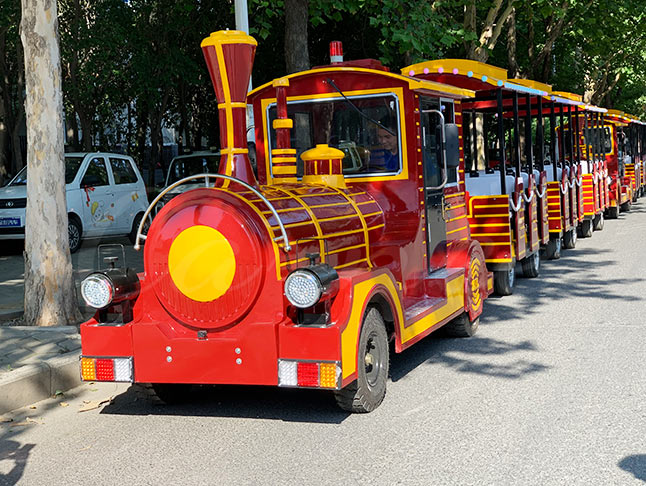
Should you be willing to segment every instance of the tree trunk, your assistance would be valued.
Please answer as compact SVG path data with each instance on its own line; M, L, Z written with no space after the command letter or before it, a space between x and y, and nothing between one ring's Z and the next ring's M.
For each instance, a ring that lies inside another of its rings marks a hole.
M509 67L508 72L509 78L516 78L519 73L519 68L517 60L517 35L516 26L515 7L509 17L509 24L507 36L507 41L508 63Z
M284 47L287 73L289 74L300 71L309 70L310 64L308 46L308 25L309 21L308 0L285 0L285 42Z
M22 16L20 31L24 49L28 153L27 157L28 167L25 249L25 310L24 317L26 325L51 326L77 323L81 317L78 310L68 238L68 219L66 206L65 187L63 115L60 56L58 38L57 3L53 0L22 0Z

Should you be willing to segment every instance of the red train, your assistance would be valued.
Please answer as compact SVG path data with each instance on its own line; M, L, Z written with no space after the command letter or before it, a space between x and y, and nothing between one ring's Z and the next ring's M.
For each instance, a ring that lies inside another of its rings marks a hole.
M81 367L83 380L150 383L164 401L181 400L190 384L247 384L332 389L341 408L354 412L370 412L383 401L389 369L389 343L398 353L441 327L455 336L471 336L477 328L484 301L493 289L493 276L487 269L481 244L472 238L466 203L462 133L462 101L474 96L474 91L391 72L376 60L341 61L284 77L246 93L256 45L255 39L235 30L214 33L201 43L219 104L222 157L218 173L193 176L206 186L176 196L157 213L144 238L144 272L138 275L128 268L113 268L92 274L81 283L84 299L98 309L94 318L81 325L82 347ZM255 177L248 158L245 131L246 102L253 103L258 173ZM162 192L147 212L164 196Z

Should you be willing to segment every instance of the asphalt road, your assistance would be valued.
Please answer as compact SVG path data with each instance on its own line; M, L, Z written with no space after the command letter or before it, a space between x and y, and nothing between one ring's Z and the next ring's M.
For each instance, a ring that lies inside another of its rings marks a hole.
M11 415L13 422L0 424L0 484L47 485L181 484L186 485L308 484L443 485L627 485L646 483L646 373L644 369L646 270L644 255L646 236L646 203L641 202L618 221L607 221L605 230L579 242L575 250L565 251L561 261L544 262L539 279L519 281L514 296L488 300L479 333L472 339L428 338L392 360L392 377L384 404L369 415L348 415L339 411L327 393L265 388L221 387L201 391L188 406L161 406L140 387L84 385L63 397L47 400ZM98 401L114 396L113 402L91 411L78 412L84 400Z

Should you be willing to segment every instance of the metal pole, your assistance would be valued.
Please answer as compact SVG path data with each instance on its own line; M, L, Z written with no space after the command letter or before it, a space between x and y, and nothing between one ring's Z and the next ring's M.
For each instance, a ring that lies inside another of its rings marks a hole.
M553 177L556 182L558 179L557 172L556 149L555 139L556 135L555 125L556 123L555 111L554 109L555 103L553 100L550 107L550 153L551 161L553 169Z
M543 114L543 97L538 95L537 130L537 138L538 160L541 173L544 169L544 137Z
M519 134L519 122L518 99L518 93L514 91L513 100L513 110L514 132L514 137L513 141L514 145L514 149L516 156L515 164L516 172L516 177L519 178L521 177L521 154Z
M530 94L526 94L525 99L526 116L525 117L525 140L526 156L528 167L528 172L530 175L533 174L534 167L533 158L532 123L531 102L531 98Z
M575 139L576 141L576 145L577 163L580 164L581 160L580 134L579 113L579 108L577 105L575 108L575 121L576 135Z
M501 194L506 194L506 179L505 168L506 164L505 155L505 134L503 120L503 103L502 88L498 88L497 93L497 104L498 126L499 157L499 165L501 188Z
M574 146L574 133L572 113L573 109L572 105L568 105L568 123L569 127L570 149L570 167L573 168L575 163L574 159L575 155Z
M478 170L478 155L477 132L477 122L475 109L471 111L472 131L472 142L473 146L472 150L473 150L471 169L473 172ZM486 149L486 142L485 144L485 151Z
M559 119L560 137L558 137L559 157L559 162L561 163L561 167L565 169L565 142L564 137L565 139L564 128L564 122L563 105L560 105L559 114Z

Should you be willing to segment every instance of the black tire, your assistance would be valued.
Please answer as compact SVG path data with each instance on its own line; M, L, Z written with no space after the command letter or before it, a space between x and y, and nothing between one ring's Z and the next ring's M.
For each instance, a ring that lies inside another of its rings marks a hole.
M140 213L135 217L131 231L128 236L130 242L134 245L136 242L136 237L138 228L144 213ZM144 226L143 230L143 234L146 234L150 226L148 221ZM143 245L143 239L142 242Z
M73 216L68 216L68 233L70 253L74 253L80 249L82 240L82 228L81 224L77 218Z
M608 216L607 214L608 219L617 219L619 215L619 207L616 206L612 207L612 206L608 208Z
M534 278L538 277L540 268L540 256L538 252L535 252L534 254L521 260L521 264L524 277L529 278Z
M376 308L372 307L365 314L359 339L357 362L357 379L342 389L335 392L335 398L339 407L346 411L354 413L369 413L378 407L384 399L389 371L389 351L388 338L382 316Z
M593 227L594 231L599 231L603 230L604 226L604 222L605 222L603 213L602 212L594 216L593 223Z
M450 321L443 328L445 335L453 337L472 337L476 332L479 326L479 317L472 321L471 321L467 312L464 313Z
M513 264L510 269L506 270L498 271L494 271L494 290L497 295L501 296L505 296L512 295L513 291L513 287L515 282L515 268Z
M192 384L178 384L156 383L151 385L158 398L163 402L170 405L185 403L189 400L192 388Z
M632 202L628 201L622 204L621 203L620 210L622 212L629 212L631 208L631 203Z
M568 249L573 249L576 247L577 237L577 231L576 229L572 229L568 231L563 235L563 248Z
M582 238L587 238L592 236L593 232L593 221L591 220L586 220L582 221L578 228L578 236Z
M561 242L561 237L555 238L550 238L545 248L545 258L549 260L554 260L560 258L561 248L562 247Z

